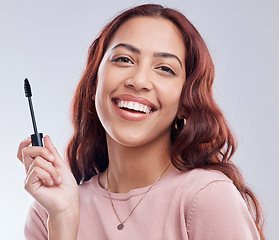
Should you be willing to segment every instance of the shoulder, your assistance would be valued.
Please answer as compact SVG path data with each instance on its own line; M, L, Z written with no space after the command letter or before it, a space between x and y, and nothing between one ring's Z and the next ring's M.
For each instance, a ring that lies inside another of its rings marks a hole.
M231 182L231 180L223 173L221 171L215 170L202 169L196 168L198 169L191 170L187 172L186 171L187 178L192 179L190 180L195 180L195 182L201 184L201 185L214 181L227 181Z
M224 201L219 198L231 196L232 194L233 198L230 197L230 200L235 199L242 199L240 194L234 185L231 179L229 179L226 175L219 171L215 170L193 169L195 170L183 171L175 170L175 173L172 178L177 182L176 188L174 193L175 199L179 202L180 206L184 206L184 212L186 216L190 215L196 208L197 199L201 202L208 204L211 200L211 202L216 201Z
M230 201L238 199L242 199L241 195L233 183L231 179L230 179L223 173L217 170L195 169L184 173L184 178L180 185L178 189L179 192L183 193L183 199L187 202L187 206L193 206L198 198L200 202L204 201L207 204L211 203L209 202L224 201L227 197Z
M35 200L29 209L26 219L24 229L25 238L28 239L47 239L48 234L47 231L47 223L48 215L46 211L45 211Z
M216 207L220 209L225 208L228 210L229 206L244 205L242 206L247 207L240 193L235 186L232 181L226 175L219 171L215 170L207 170L197 169L190 172L188 177L186 177L186 184L190 184L186 189L187 194L188 206L191 206L191 215L195 211L216 211Z
M232 180L228 178L225 174L221 172L216 170L195 169L185 172L181 172L180 174L183 179L179 187L179 191L185 192L183 193L186 194L188 199L192 199L201 191L207 189L211 184L219 186L223 185L222 183L226 183L225 185L230 185L234 187Z
M176 191L176 194L181 196L179 198L184 206L184 210L186 215L190 218L194 213L201 210L204 208L213 210L215 206L226 207L225 204L230 204L237 202L243 204L243 200L240 193L234 185L231 179L229 179L226 175L219 171L215 170L196 169L186 172L180 173L183 178L178 187Z
M36 201L34 201L30 207L29 212L29 213L31 216L35 216L41 219L43 221L41 222L46 222L46 221L48 217L48 215L44 208Z
M199 236L202 239L258 239L258 234L253 220L250 214L246 204L240 193L230 179L226 175L219 171L213 170L208 170L196 169L185 173L185 178L183 182L180 186L180 191L185 192L182 198L184 202L184 209L188 234L194 238ZM222 229L218 228L222 225Z

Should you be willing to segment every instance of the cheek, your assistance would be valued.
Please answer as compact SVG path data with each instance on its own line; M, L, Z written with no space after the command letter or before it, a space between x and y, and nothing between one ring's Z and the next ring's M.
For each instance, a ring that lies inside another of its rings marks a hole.
M114 82L113 74L108 69L106 66L101 64L98 72L97 79L96 98L97 103L99 101L102 103L110 94L113 90L115 86L114 87L115 80Z
M109 79L108 76L106 69L103 64L101 64L98 71L97 78L97 82L95 100L95 107L99 118L102 123L102 125L104 125L103 122L106 118L107 113L106 112L104 107L107 102L109 91L108 87L110 86L108 79Z
M103 63L105 64L101 64L98 72L97 83L97 92L101 93L103 95L111 94L114 91L122 84L127 77L127 71L120 71L109 63Z
M177 83L173 83L167 84L163 87L164 86L160 86L160 90L157 92L160 92L160 100L162 107L164 107L169 110L169 114L176 115L178 109L181 93L183 84Z

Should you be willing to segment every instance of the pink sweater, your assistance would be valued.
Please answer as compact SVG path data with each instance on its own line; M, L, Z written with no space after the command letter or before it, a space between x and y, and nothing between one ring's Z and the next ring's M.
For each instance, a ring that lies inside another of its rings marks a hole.
M181 172L175 169L163 178L149 191L145 197L125 223L124 229L120 230L116 229L119 222L114 212L110 202L108 192L99 185L97 176L95 176L89 181L79 186L80 196L80 222L78 236L79 240L90 240L94 239L99 240L107 239L112 240L135 240L139 239L154 240L225 240L251 240L259 239L259 235L245 203L240 194L230 179L220 172L211 170L204 170L198 169L187 172ZM40 240L47 239L47 213L39 204L35 202L30 209L26 222L25 229L25 236L27 240ZM121 219L124 220L149 187L135 189L125 194L111 193L115 207Z

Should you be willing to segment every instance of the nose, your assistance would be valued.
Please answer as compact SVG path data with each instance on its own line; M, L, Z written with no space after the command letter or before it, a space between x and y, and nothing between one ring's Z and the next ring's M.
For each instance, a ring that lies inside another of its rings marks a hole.
M129 88L131 88L137 91L142 91L140 90L149 91L153 88L153 85L150 76L148 69L146 69L142 67L143 68L137 68L133 73L125 82L125 86Z

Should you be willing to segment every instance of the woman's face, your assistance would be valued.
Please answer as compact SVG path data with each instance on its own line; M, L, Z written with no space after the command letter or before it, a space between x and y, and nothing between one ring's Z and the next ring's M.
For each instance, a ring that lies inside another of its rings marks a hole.
M185 47L180 32L172 22L166 19L159 17L135 17L123 23L113 36L102 60L98 71L97 86L95 101L96 109L101 122L110 138L119 143L126 146L139 146L147 144L153 141L166 139L169 144L170 138L170 132L171 124L178 113L178 108L182 87L186 77L185 68Z

